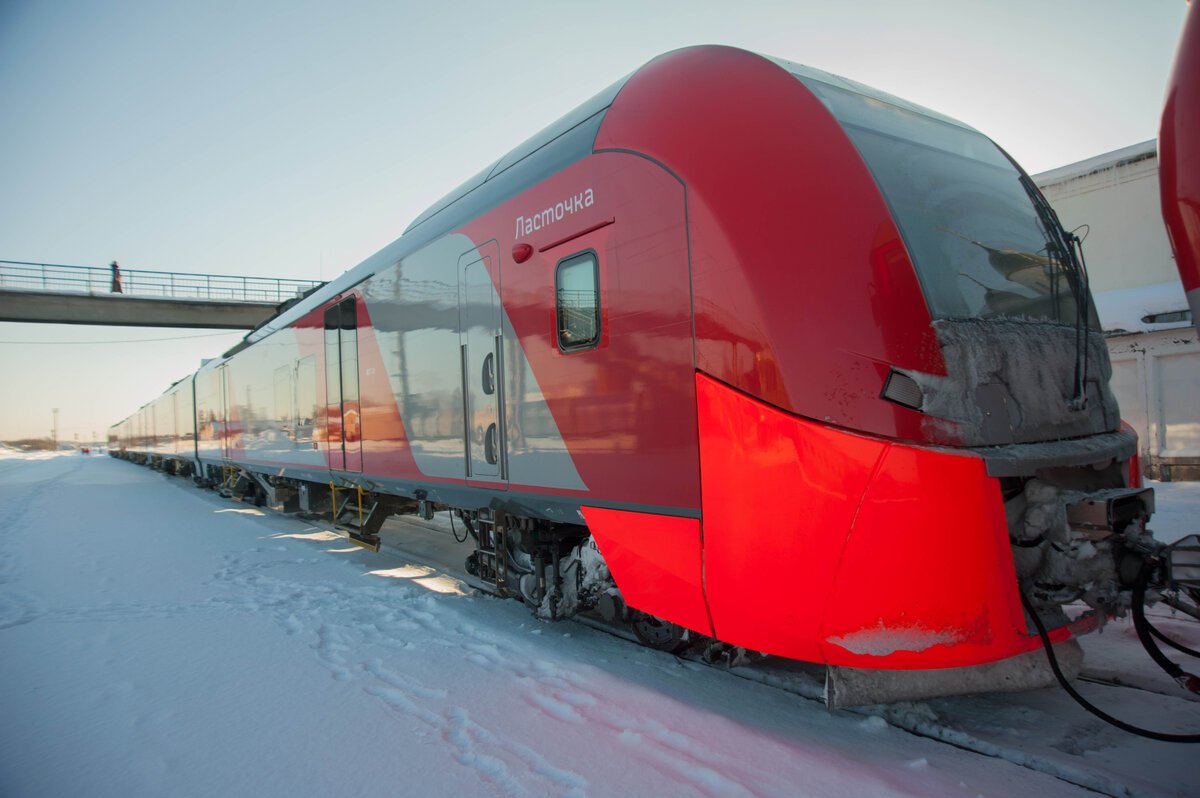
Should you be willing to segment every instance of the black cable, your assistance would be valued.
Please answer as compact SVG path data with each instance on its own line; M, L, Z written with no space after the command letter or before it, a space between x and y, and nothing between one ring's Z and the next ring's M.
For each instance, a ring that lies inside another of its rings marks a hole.
M1150 634L1157 638L1162 642L1179 651L1190 656L1200 658L1200 652L1183 645L1168 637L1154 626L1147 620L1146 624Z
M1200 692L1193 686L1197 681L1196 677L1186 672L1175 662L1167 658L1154 641L1149 630L1150 625L1145 616L1144 608L1145 594L1153 569L1151 562L1144 562L1134 586L1131 602L1134 627L1140 641L1153 660L1169 675L1182 686L1194 692Z
M1050 666L1056 678L1067 693L1087 711L1109 724L1134 735L1166 742L1185 743L1200 743L1200 734L1174 734L1158 732L1137 727L1109 715L1086 700L1072 687L1060 669L1050 638L1041 620L1024 592L1020 592L1021 601L1026 611L1032 619L1044 646Z
M457 543L462 543L466 541L469 533L464 529L463 537L459 538L454 521L454 511L450 509L449 513L451 524L453 537Z
M479 535L469 518L465 514L459 517L463 522L466 529L471 536L478 542L479 540Z

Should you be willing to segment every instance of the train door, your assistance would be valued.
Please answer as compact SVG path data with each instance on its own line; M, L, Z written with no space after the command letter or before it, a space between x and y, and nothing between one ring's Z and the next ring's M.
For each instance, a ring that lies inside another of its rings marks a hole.
M493 483L506 479L504 460L505 436L503 426L503 371L501 337L501 306L499 294L499 249L493 241L463 255L459 261L460 344L463 381L466 477ZM492 273L498 278L493 284Z
M231 459L232 428L229 409L229 385L226 365L222 365L217 369L219 393L218 407L220 415L215 426L220 439L222 458L226 460Z
M362 437L358 364L357 327L357 297L349 297L326 310L324 321L325 335L328 456L331 470L362 471L361 441Z

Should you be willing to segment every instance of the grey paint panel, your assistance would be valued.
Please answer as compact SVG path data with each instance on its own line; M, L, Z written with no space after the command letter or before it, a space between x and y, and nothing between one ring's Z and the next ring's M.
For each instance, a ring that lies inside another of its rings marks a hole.
M473 484L426 483L385 477L358 478L353 474L338 478L339 485L350 486L361 483L366 488L396 496L422 499L463 509L478 509L486 507L505 511L517 515L575 524L586 524L580 508L584 506L608 508L660 515L700 519L701 508L651 505L610 501L596 501L584 498L519 491L509 491L498 495L492 487ZM303 478L297 471L288 476Z
M466 253L476 252L476 246L466 235L454 234L441 238L370 279L364 286L364 296L416 465L427 476L465 479L466 461L458 273L460 259ZM506 313L491 281L488 304L500 308L502 395L504 399L505 477L514 484L577 490L586 490Z
M520 347L518 338L505 312L502 321L505 370L506 423L508 479L511 483L578 490L588 490L571 458L556 421L552 415L531 366Z
M456 228L590 154L605 113L600 111L546 144L517 165L496 174L437 213L415 223L405 233L404 240L412 246L420 246Z
M585 137L575 129L581 127L598 129L598 115L609 107L630 76L628 74L531 137L506 155L449 193L414 220L404 232L407 233L456 203L488 181L494 180L512 167L533 156L538 155L529 165L534 170L544 172L545 168L536 162L540 160L556 160L562 157L562 153L542 152L551 144L570 133L572 142L582 145ZM586 143L586 147L572 146L575 151L569 163L589 153L596 134L594 129Z
M501 441L499 436L500 412L498 346L500 305L498 295L487 272L493 258L472 251L462 257L460 276L461 357L466 395L467 441L469 476L474 478L501 479L500 456Z
M224 397L229 404L218 417L229 422L236 420L234 449L242 449L244 457L260 463L319 468L326 468L326 456L316 439L314 408L305 413L304 426L297 423L294 391L296 368L302 358L295 330L285 330L272 337L270 345L247 348L221 366L225 370Z
M459 235L447 237L380 272L364 285L363 294L412 454L420 471L429 476L461 479L465 477L462 387L459 346L459 310L457 265L460 254L473 246L468 238Z

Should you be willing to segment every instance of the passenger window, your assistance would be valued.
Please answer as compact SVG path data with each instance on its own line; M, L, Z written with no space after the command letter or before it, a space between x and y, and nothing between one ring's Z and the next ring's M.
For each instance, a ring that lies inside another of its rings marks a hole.
M557 334L559 349L565 352L591 348L597 345L600 335L600 318L598 272L598 264L594 252L584 252L559 261L556 271L556 304Z

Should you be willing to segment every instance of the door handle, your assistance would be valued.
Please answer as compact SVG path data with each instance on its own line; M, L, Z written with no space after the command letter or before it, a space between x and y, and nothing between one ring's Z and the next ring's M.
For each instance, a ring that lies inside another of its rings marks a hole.
M498 463L498 455L497 424L493 422L489 426L485 435L484 448L485 459L489 464L494 465Z
M484 359L482 366L481 382L484 394L491 395L495 392L495 360L494 353L488 353Z

